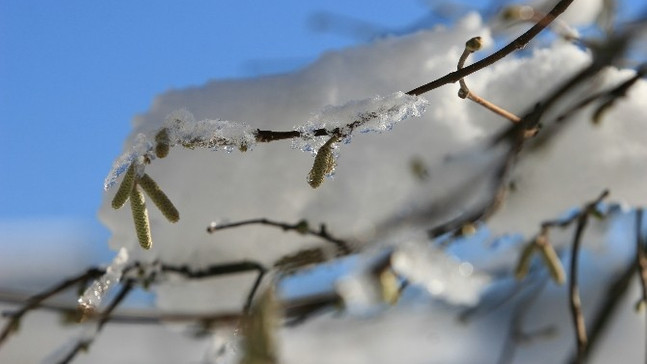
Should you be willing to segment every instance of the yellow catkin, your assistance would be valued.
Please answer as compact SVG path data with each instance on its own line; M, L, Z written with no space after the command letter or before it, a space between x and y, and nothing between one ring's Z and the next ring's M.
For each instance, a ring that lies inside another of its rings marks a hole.
M274 364L278 363L278 352L277 331L280 326L281 312L281 308L275 296L274 288L270 287L261 295L258 301L252 309L249 315L244 317L242 325L242 332L244 339L242 347L242 357L239 363L244 364Z
M335 164L332 148L333 144L338 140L339 137L333 136L319 149L316 156L311 170L308 175L307 181L312 188L316 188L320 186L326 175L333 171Z
M379 279L381 290L382 300L388 304L393 305L397 304L401 293L399 280L395 273L390 269L384 269L379 275Z
M274 267L283 274L290 274L295 272L299 269L311 265L321 263L327 260L323 250L319 248L304 249L292 255L287 255L275 262Z
M112 206L114 209L118 209L122 207L128 199L134 186L135 178L134 164L131 164L124 176L123 180L112 201Z
M524 278L528 274L533 254L537 246L533 241L525 246L521 254L516 267L515 271L515 275L516 279L520 280Z
M551 244L545 243L547 244L540 244L539 247L540 252L546 266L553 280L557 283L561 285L565 282L565 274L560 260L556 252Z
M130 199L134 225L139 243L142 248L147 250L151 248L152 244L152 240L148 215L148 212L146 208L144 193L135 185L131 193Z
M153 179L149 175L145 174L138 180L138 183L166 218L171 222L177 222L179 219L179 212L170 200Z
M156 134L155 139L156 143L155 148L155 153L158 158L163 158L167 156L169 152L170 148L170 142L167 128L163 128Z

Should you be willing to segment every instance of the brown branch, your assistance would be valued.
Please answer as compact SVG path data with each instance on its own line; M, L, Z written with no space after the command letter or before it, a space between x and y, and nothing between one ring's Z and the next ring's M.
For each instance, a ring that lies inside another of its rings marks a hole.
M571 312L575 333L577 345L578 361L583 361L587 343L587 337L585 323L581 307L581 302L579 294L578 281L578 260L582 234L588 222L588 214L582 214L578 219L576 230L573 241L571 255L569 285L569 299Z
M183 275L188 278L197 279L252 271L257 271L257 276L247 296L243 310L244 313L248 313L256 292L267 270L264 266L258 263L250 261L238 262L214 265L202 270L192 270L187 266L178 267L164 264L161 265L161 270L165 272L170 272Z
M642 293L641 301L643 305L647 304L647 247L645 244L642 232L643 209L639 207L636 211L636 261L638 272Z
M514 123L518 123L521 119L521 118L508 111L481 97L476 94L468 88L464 78L459 79L460 88L458 96L462 98L466 98L483 106L487 109L505 118ZM481 37L475 37L467 41L463 52L459 59L457 66L457 71L463 68L465 62L470 55L481 48Z
M568 118L573 114L597 100L602 99L602 104L597 107L592 117L594 122L598 123L605 111L612 107L616 100L626 96L626 94L636 83L640 79L647 73L647 64L642 64L637 70L635 75L625 81L614 87L594 94L582 100L565 112L560 115L555 121L560 122Z
M22 317L30 311L38 307L47 299L73 286L98 277L104 274L105 270L97 268L91 268L81 274L62 282L43 292L29 298L19 310L12 312L3 312L3 316L10 318L0 333L0 348L8 337L17 327Z
M505 159L498 168L495 173L496 180L494 189L491 197L480 206L470 211L455 218L435 226L429 230L427 234L431 240L445 234L450 233L456 235L461 228L467 224L472 224L489 219L497 210L502 203L504 199L506 191L506 184L507 178L514 164L515 159L523 145L524 138L512 133L508 135L511 145L509 152L506 154Z
M561 0L549 13L527 31L511 42L493 54L469 66L448 74L440 78L407 92L410 95L420 95L430 91L446 84L456 82L469 75L493 64L513 52L524 47L535 37L569 7L573 0Z
M589 215L595 213L596 205L609 195L609 191L605 189L598 198L584 207L577 216L577 223L572 245L570 266L569 289L569 301L574 328L577 346L577 355L576 360L583 363L587 350L587 336L584 317L582 311L578 285L578 271L579 253L582 236L588 222Z
M642 231L643 209L639 207L636 211L636 266L637 270L642 293L641 297L636 307L638 311L642 310L647 315L647 247L645 243ZM647 349L646 349L645 356L645 363L647 363ZM647 334L646 332L645 339L647 341ZM646 341L645 349L647 347L647 343Z
M294 231L302 234L316 236L337 246L338 256L342 256L349 255L352 251L350 244L346 241L336 238L330 235L327 230L325 224L321 224L319 230L311 229L306 220L302 220L294 224L290 224L281 222L274 221L264 218L245 220L232 223L221 224L211 223L207 228L207 232L212 233L221 230L248 225L253 225L257 224L271 226L280 228L286 231Z

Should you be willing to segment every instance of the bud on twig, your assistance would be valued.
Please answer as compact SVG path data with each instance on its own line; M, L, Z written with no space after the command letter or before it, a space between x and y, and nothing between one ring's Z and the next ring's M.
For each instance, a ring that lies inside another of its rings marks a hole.
M170 148L170 142L167 128L163 128L156 134L155 139L156 143L155 148L155 153L158 158L163 158L167 156L169 152Z
M467 41L465 45L465 49L470 52L474 52L480 50L482 47L482 38L479 36L475 37L474 37Z

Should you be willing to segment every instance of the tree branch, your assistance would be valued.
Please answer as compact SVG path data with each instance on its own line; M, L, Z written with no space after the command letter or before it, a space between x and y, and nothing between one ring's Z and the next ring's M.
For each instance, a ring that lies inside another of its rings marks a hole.
M290 224L271 220L264 218L245 220L232 223L219 224L212 222L207 228L207 232L212 233L221 230L248 225L255 225L257 224L271 226L280 228L286 231L294 231L306 235L316 236L337 246L339 256L344 256L350 254L352 250L349 243L343 240L335 238L328 233L325 224L321 224L319 230L312 229L306 220L302 220L294 224Z
M569 7L573 0L561 0L554 8L526 32L493 54L469 66L448 74L440 78L407 92L410 95L420 95L430 91L446 84L456 82L469 75L493 64L516 50L521 49L527 44Z

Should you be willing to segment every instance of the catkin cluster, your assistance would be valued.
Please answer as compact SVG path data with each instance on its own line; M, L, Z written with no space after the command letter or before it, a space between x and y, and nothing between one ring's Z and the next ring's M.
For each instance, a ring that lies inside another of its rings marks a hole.
M149 175L145 173L141 176L136 175L134 162L126 172L122 181L112 201L112 206L115 210L121 208L127 200L130 200L132 215L137 236L139 243L142 248L147 250L152 247L152 241L150 225L144 192L146 193L157 207L168 220L173 223L179 221L179 212L159 186Z

